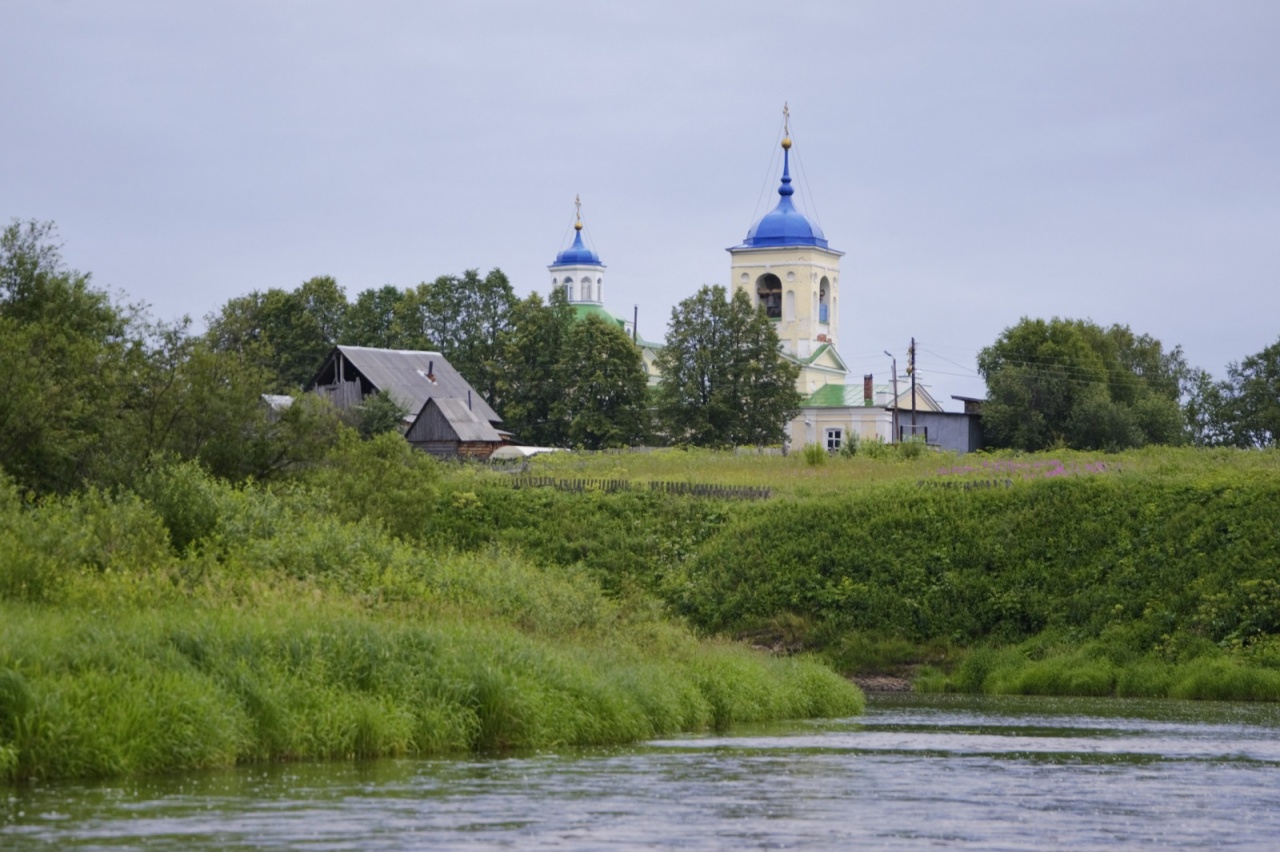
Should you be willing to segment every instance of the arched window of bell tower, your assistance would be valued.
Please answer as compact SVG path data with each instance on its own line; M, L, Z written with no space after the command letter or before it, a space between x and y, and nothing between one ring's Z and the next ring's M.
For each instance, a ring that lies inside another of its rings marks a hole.
M764 308L768 317L774 319L780 318L782 309L782 297L781 282L777 275L767 273L756 279L756 287L758 304Z
M583 278L581 282L582 288L582 301L593 301L593 294L591 282L589 278Z
M824 275L820 280L819 284L818 303L818 321L821 323L828 323L830 312L831 286L828 278Z

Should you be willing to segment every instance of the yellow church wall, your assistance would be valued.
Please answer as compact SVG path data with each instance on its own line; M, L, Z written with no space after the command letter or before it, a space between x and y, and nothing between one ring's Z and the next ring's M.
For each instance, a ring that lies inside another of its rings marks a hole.
M837 314L839 303L839 253L814 247L794 247L732 249L731 276L733 289L745 291L754 304L757 300L756 282L763 275L771 273L779 278L782 291L781 315L777 324L778 336L787 352L805 359L821 344L817 336L825 335L828 343L837 344ZM818 293L821 280L824 276L828 279L828 322L820 322Z

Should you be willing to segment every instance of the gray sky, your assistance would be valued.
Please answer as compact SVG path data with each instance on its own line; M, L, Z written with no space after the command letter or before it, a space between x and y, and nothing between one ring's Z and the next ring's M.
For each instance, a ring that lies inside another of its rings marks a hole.
M781 105L790 102L801 204L842 252L841 349L853 375L889 376L887 349L903 357L912 334L920 341L920 370L938 395L983 393L973 356L1021 317L1069 316L1123 324L1184 348L1190 362L1214 372L1277 341L1280 327L1280 3L1164 0L790 2L132 2L0 0L0 217L57 221L69 263L105 287L148 302L157 317L202 316L249 290L295 286L313 275L333 274L350 295L388 283L403 287L468 268L505 270L519 294L548 289L546 266L571 237L574 195L581 192L589 240L607 265L606 307L627 317L638 303L642 335L661 338L673 305L705 283L729 283L726 252L774 202Z

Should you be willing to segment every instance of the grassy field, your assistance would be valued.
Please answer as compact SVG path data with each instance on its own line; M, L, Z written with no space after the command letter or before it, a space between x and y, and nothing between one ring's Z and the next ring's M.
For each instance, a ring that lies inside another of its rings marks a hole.
M768 487L781 497L803 496L924 480L960 480L1053 478L1044 474L1062 467L1067 475L1079 475L1089 465L1112 474L1155 478L1167 481L1203 481L1207 479L1256 480L1280 475L1280 452L1156 447L1117 453L1089 453L1065 450L1036 453L996 452L959 455L929 451L909 456L881 447L874 457L865 451L851 457L829 456L815 466L797 451L786 456L757 454L745 448L735 453L692 449L547 454L531 459L530 472L537 475L595 479L622 478L638 483L665 481Z

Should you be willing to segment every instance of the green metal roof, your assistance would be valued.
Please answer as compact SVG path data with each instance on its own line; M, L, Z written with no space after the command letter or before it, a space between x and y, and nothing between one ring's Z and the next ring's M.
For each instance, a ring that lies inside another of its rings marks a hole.
M614 323L625 330L627 321L614 315L600 305L576 303L571 306L574 311L576 320L582 320L589 316L594 315L600 317L603 321ZM637 336L636 342L638 346L657 350L663 348L665 344L652 342Z
M874 401L871 406L866 405L864 399L864 390L861 384L852 385L829 383L819 388L803 403L801 407L814 408L869 407L875 407ZM876 386L875 391L883 390L881 386Z
M582 320L591 315L595 315L608 322L615 323L621 327L625 325L625 321L615 316L601 306L592 304L576 303L572 305L576 319Z

